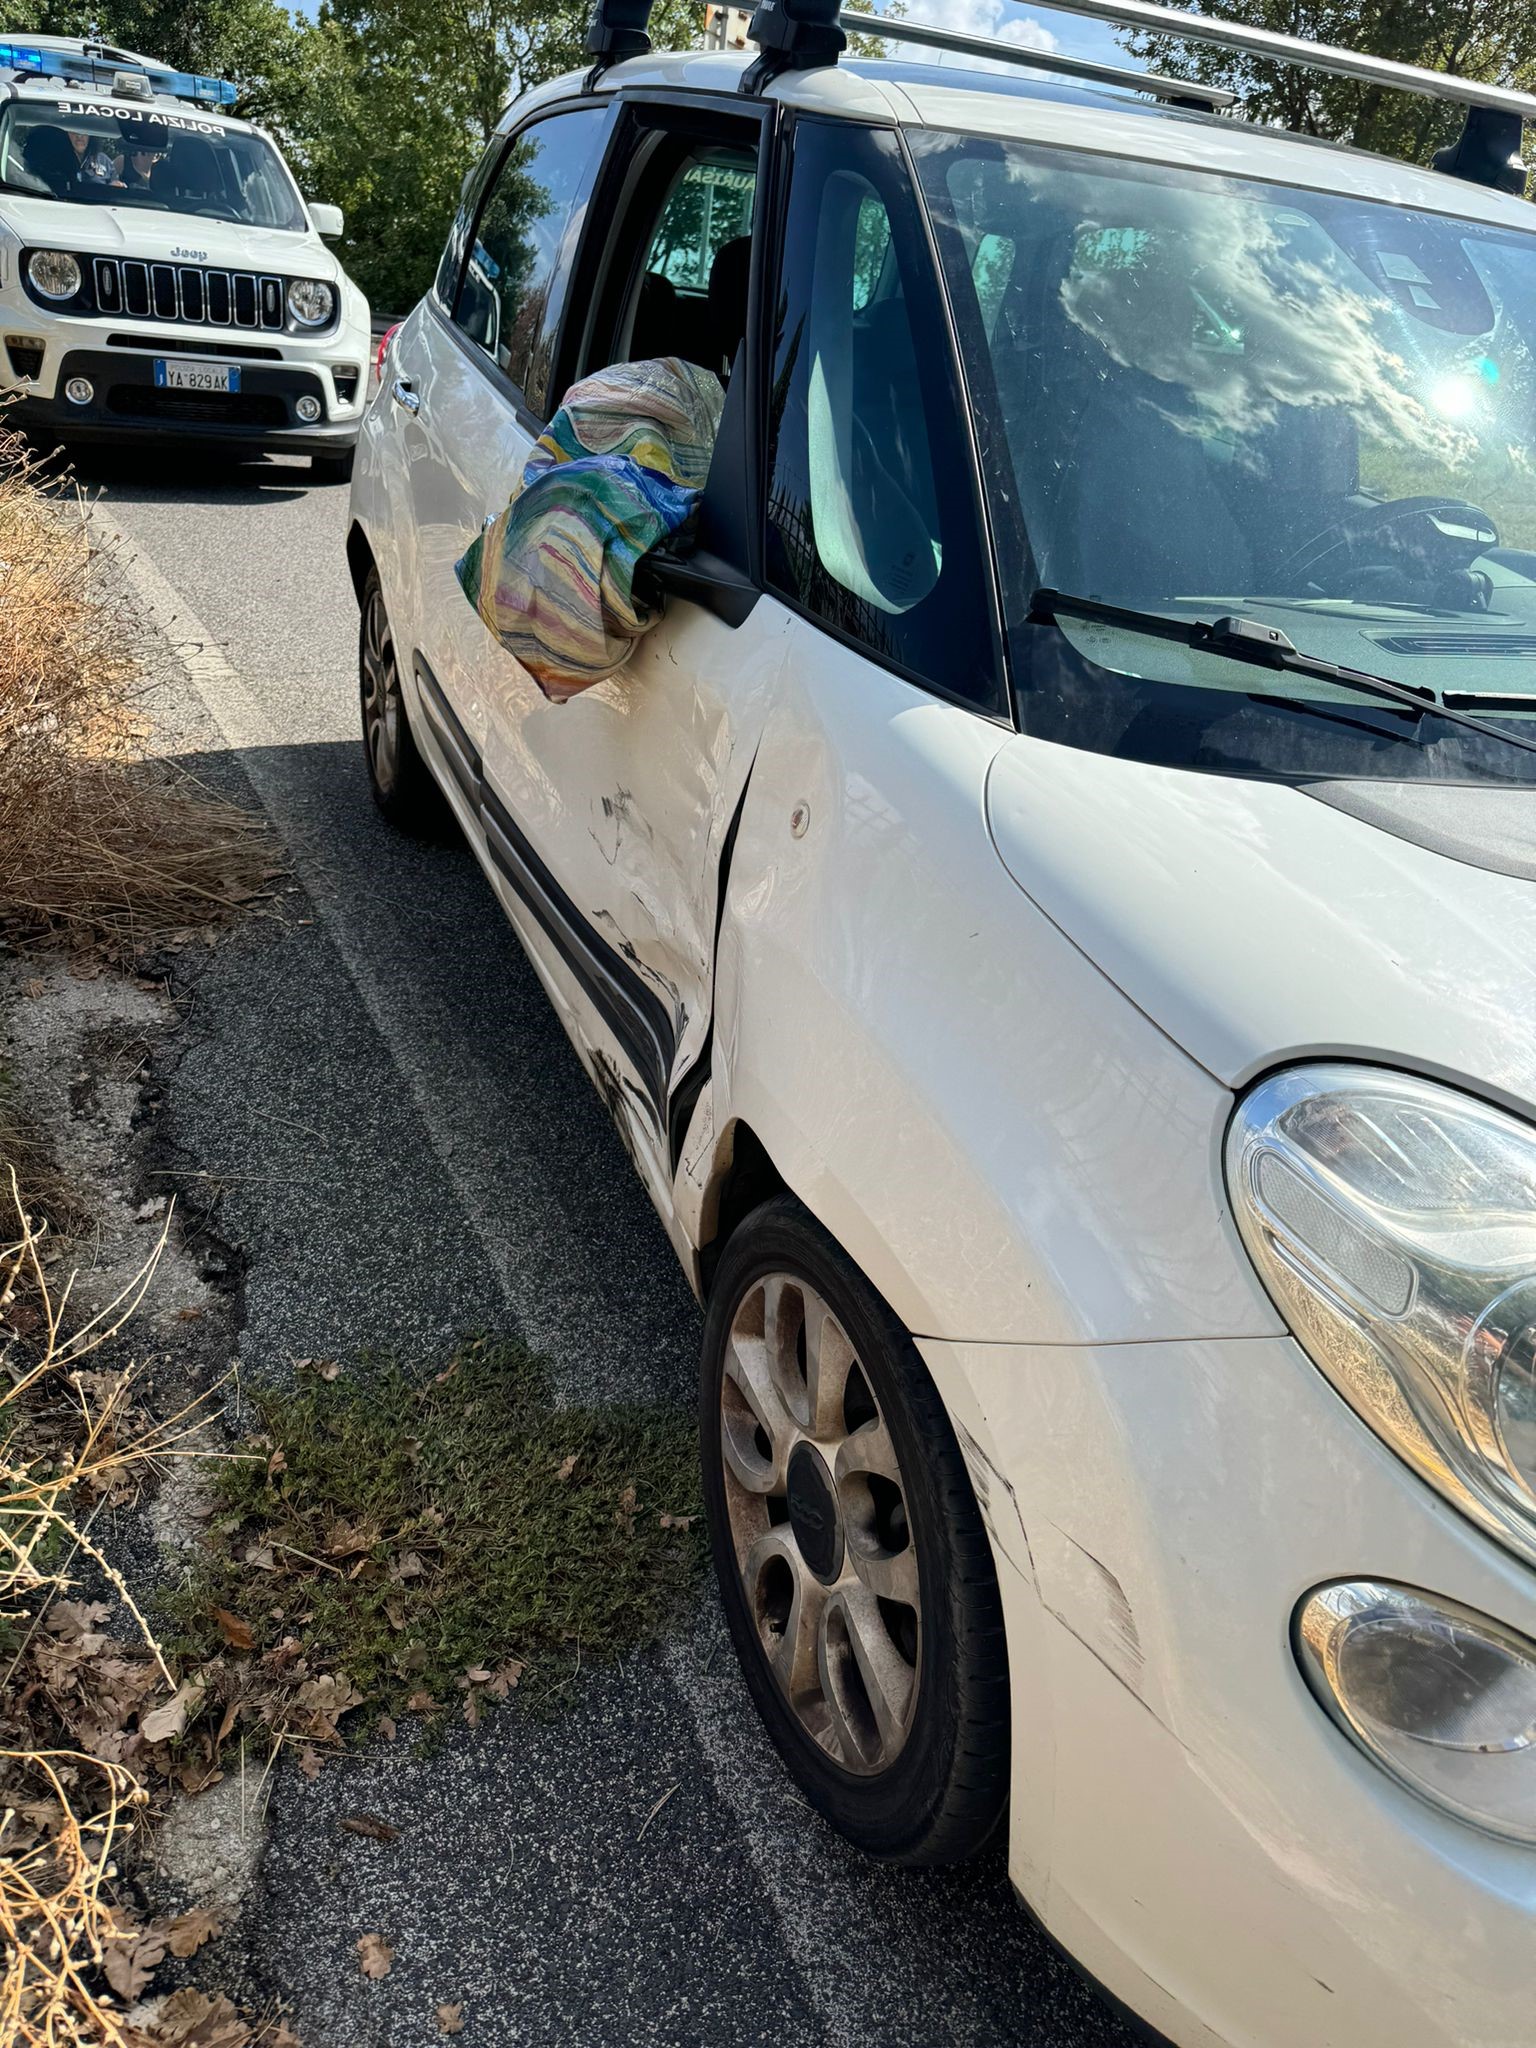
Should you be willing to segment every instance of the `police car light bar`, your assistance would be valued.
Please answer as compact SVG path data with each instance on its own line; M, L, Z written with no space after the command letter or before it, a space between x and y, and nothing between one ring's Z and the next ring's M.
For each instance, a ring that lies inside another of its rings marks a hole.
M873 17L867 12L844 8L836 17L843 31L956 52L985 60L998 60L1096 83L1129 88L1169 102L1206 111L1218 111L1235 105L1237 95L1228 89L1073 57L1062 53L949 30L929 23L902 18Z
M119 73L133 73L147 78L155 89L180 100L212 105L231 106L238 98L238 87L227 81L178 71L155 62L105 48L68 51L6 41L0 43L0 68L22 76L54 77L71 83L110 87Z

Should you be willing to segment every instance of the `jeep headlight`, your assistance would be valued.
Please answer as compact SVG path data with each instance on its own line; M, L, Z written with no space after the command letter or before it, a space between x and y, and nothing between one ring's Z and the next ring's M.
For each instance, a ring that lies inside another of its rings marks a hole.
M287 304L290 315L299 326L318 327L330 320L335 306L335 295L331 285L318 280L296 279L290 282L287 289Z
M69 253L50 250L36 250L28 259L27 272L29 281L40 294L51 300L62 302L75 296L82 287L82 273L78 260Z
M1329 1063L1293 1068L1260 1084L1238 1106L1227 1140L1227 1175L1238 1226L1266 1286L1300 1342L1360 1415L1429 1482L1512 1547L1536 1560L1536 1128L1442 1085L1370 1067Z

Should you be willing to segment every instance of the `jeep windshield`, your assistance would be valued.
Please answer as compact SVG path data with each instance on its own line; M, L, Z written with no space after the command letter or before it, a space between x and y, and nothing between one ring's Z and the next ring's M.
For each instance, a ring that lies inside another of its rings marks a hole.
M7 191L86 205L157 210L271 229L299 231L307 224L292 181L274 149L259 135L200 118L195 112L159 107L121 110L95 102L63 99L55 102L13 101L0 112L0 185Z
M1504 742L1501 730L1536 740L1536 235L1373 201L970 137L914 132L911 139L941 248L980 427L1010 619L1010 652L1024 730L1067 744L1164 763L1249 774L1536 781L1536 752ZM1184 621L1236 615L1281 629L1302 654L1410 687L1424 702L1413 709L1305 675L1266 671L1124 626L1068 616L1028 621L1031 594L1041 586ZM1440 706L1472 714L1490 733L1436 714Z

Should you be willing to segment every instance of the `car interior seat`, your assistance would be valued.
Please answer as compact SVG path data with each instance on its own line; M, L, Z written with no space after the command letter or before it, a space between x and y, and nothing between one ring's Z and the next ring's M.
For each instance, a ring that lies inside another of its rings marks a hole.
M808 340L807 455L817 554L836 581L877 610L893 614L909 610L933 591L942 570L941 542L931 459L905 303L895 294L875 312L854 313L848 303L855 211L846 205L841 216L830 212L819 239Z
M873 302L854 320L852 403L856 420L880 452L883 468L900 483L902 491L930 532L937 533L935 487L926 431L920 376L905 300L897 295Z
M631 327L628 356L635 361L686 353L680 346L682 324L679 309L679 296L670 279L657 272L646 272L642 276Z
M1253 587L1255 565L1248 530L1224 487L1233 472L1230 449L1182 387L1120 360L1095 330L1072 316L1064 294L1077 248L1076 228L1062 221L1017 254L994 341L1005 412L1023 423L1014 444L1024 510L1042 581L1079 594L1149 604L1183 595L1242 592Z
M723 243L715 255L709 275L707 302L715 369L726 381L747 328L751 253L751 236L743 235Z
M216 201L224 197L218 164L213 149L204 138L194 135L184 135L178 139L170 154L156 165L151 181L151 190L158 196L175 196L196 201Z
M66 133L56 126L34 126L28 134L22 151L24 168L54 196L61 197L74 191L78 182L78 159Z

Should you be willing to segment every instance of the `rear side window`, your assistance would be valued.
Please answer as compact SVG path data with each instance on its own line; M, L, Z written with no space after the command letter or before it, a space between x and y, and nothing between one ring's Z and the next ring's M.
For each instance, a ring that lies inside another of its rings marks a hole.
M987 555L940 292L899 150L890 135L845 124L802 121L796 131L771 388L768 554L770 581L831 627L923 683L992 711L1002 703Z
M483 350L522 395L531 412L544 416L550 357L566 274L610 114L606 107L580 107L546 117L516 136L507 148L484 195L465 254L452 309L453 321Z
M688 162L676 179L658 217L644 265L645 273L664 277L674 288L707 292L714 261L728 241L750 236L756 178L755 156L747 151L725 151Z

